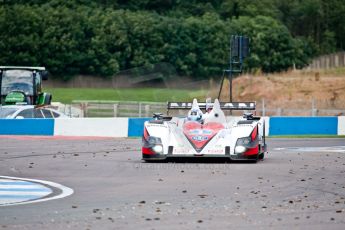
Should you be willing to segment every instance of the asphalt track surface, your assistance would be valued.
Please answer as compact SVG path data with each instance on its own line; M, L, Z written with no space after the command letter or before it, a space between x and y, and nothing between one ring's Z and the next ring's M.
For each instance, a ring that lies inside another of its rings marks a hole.
M51 181L70 187L74 190L74 194L61 199L31 204L0 207L0 229L223 229L345 229L345 139L268 139L269 151L264 160L256 164L250 163L214 162L209 163L197 161L190 162L146 163L141 162L140 145L141 139L86 138L0 137L0 176L23 177Z

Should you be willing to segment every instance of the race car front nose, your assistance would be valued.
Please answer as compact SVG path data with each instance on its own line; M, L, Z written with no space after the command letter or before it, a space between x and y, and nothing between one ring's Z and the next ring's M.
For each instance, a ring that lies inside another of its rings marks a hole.
M145 141L143 146L142 148L142 152L145 154L162 154L163 152L163 147L162 143L161 138L157 137L149 136L147 141Z

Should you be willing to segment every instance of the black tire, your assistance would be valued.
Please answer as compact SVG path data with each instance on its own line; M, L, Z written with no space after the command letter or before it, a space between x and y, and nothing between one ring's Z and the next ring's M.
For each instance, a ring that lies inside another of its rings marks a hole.
M265 148L266 146L266 138L265 129L265 125L264 123L263 130L263 144Z
M263 160L264 159L264 155L265 155L263 152L259 154L258 158L259 160Z
M256 156L251 156L251 157L247 159L249 160L246 160L246 162L251 163L257 163L259 160L259 155L254 155Z
M156 160L148 159L143 159L145 163L161 163L166 162L166 159L160 159Z
M142 160L143 160L148 163L160 162L164 162L168 159L165 157L160 157L159 155L157 156L148 156L144 154L142 154Z
M262 150L260 145L260 150L263 151L259 154L258 158L259 160L263 160L265 155L266 145L266 138L265 134L266 136L265 131L265 125L264 123L263 130L263 146Z

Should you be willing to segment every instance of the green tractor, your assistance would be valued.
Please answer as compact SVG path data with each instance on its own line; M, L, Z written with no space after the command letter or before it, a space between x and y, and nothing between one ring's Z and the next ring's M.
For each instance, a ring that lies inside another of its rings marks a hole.
M44 67L26 67L4 66L0 66L0 105L43 105L51 105L52 96L51 94L42 92L42 80L48 80L48 73Z

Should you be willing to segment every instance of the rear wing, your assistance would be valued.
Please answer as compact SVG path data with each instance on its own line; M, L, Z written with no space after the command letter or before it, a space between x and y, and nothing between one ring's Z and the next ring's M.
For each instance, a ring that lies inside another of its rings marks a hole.
M256 108L256 102L220 102L220 108L223 110L255 110ZM168 112L169 110L180 109L191 109L193 104L194 103L188 102L168 102L167 105ZM206 109L206 103L198 103L199 108L202 109ZM208 105L213 105L213 103L208 103Z

